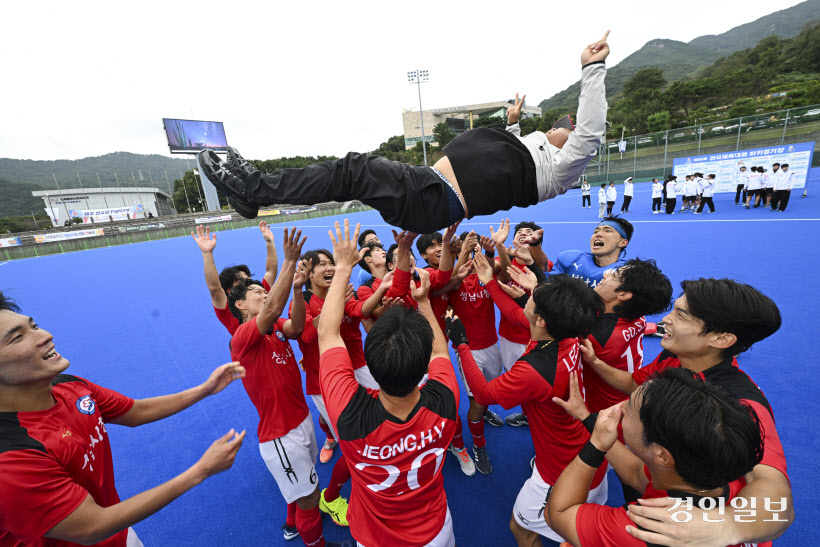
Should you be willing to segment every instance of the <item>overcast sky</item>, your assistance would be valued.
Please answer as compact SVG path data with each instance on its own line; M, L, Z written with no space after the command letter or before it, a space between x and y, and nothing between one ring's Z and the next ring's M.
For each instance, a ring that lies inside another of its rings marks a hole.
M4 74L0 104L0 157L31 159L76 159L119 151L169 155L161 120L165 117L224 121L228 142L247 157L263 159L299 155L341 155L350 150L368 151L402 130L402 110L419 108L416 86L407 85L406 72L414 68L429 69L431 81L421 86L424 109L505 100L520 90L533 106L578 80L581 49L610 29L610 67L655 37L687 41L699 35L715 34L797 4L799 0L690 0L686 2L622 0L605 2L551 1L488 2L484 1L332 2L321 1L261 2L87 2L6 2L3 9L4 28L0 36L0 58Z

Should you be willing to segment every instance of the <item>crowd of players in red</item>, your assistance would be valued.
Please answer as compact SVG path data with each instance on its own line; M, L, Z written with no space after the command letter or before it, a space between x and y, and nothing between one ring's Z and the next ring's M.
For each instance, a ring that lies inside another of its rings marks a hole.
M661 323L663 351L644 366L643 343L648 317L669 310L674 288L654 261L624 258L634 227L622 218L608 217L596 225L587 251L564 251L551 262L542 249L543 230L532 222L504 223L488 234L458 232L458 224L435 234L394 233L395 243L386 250L374 231L337 225L330 233L330 249L305 250L301 230L284 230L281 265L269 226L259 223L267 248L266 272L258 282L246 266L230 266L219 272L214 259L216 235L199 226L193 237L203 256L205 277L217 318L231 334L231 363L221 366L202 385L174 395L135 400L64 372L69 362L56 351L51 336L0 294L0 545L142 545L131 527L208 477L229 468L246 434L232 431L220 439L185 474L121 502L114 484L107 423L136 426L173 415L240 378L259 415L259 451L288 505L283 537L299 538L308 546L338 545L323 538L322 510L363 546L453 546L456 541L442 477L442 460L451 451L467 475L493 472L484 424L505 425L490 406L522 410L507 417L507 425L529 427L535 452L532 476L524 483L511 510L510 529L518 545L541 545L541 536L578 546L766 544L784 532L795 518L785 458L768 400L739 366L735 357L779 329L781 316L774 302L751 286L724 279L689 279ZM607 507L607 467L614 468L628 503L622 507ZM473 454L465 448L459 404L463 394L456 375L461 374L469 403L467 419ZM329 461L338 442L341 451L328 480L316 474L316 460ZM306 395L311 399L327 441L320 452ZM349 282L357 265L361 270L357 290ZM295 340L303 357L298 364L291 345ZM350 503L339 492L350 481ZM415 265L414 244L426 268ZM450 360L448 339L458 359ZM496 331L496 307L502 318Z

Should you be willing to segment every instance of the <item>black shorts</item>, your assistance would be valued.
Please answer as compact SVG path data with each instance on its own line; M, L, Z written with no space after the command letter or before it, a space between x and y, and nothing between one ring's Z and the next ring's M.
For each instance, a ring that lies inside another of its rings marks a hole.
M697 196L691 195L693 196L684 196L684 198L682 199L689 201L695 200Z

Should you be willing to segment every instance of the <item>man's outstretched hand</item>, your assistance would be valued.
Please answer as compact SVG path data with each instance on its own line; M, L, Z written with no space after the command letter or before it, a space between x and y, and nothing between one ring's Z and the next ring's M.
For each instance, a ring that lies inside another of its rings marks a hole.
M581 58L581 62L582 66L595 62L602 61L606 59L610 52L607 40L610 31L608 29L602 39L587 46L582 53Z
M519 95L517 92L516 94L514 107L507 110L507 124L512 125L519 122L520 117L524 102L526 98L526 94L519 99Z

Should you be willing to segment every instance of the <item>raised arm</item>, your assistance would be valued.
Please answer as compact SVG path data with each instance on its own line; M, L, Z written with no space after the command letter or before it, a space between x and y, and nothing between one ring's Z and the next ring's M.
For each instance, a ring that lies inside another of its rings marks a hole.
M238 434L232 428L228 433L213 443L196 464L181 474L161 485L108 507L99 507L90 493L77 508L58 524L45 533L45 537L89 545L96 544L141 521L158 511L189 490L211 476L231 467L245 436L245 430Z
M431 306L428 296L430 288L430 274L425 270L417 268L416 270L420 278L420 283L419 287L411 286L412 298L418 303L418 310L427 320L433 330L434 338L430 360L440 357L449 358L449 353L446 340L442 332Z
M283 243L284 259L280 274L267 297L262 310L256 318L257 326L261 334L266 334L284 311L292 286L295 270L302 248L307 238L301 236L302 232L294 227L290 233L286 227L284 231Z
M276 279L278 270L278 257L273 234L270 229L269 225L264 221L260 221L259 227L262 235L266 243L266 257L265 272L263 279L267 282L268 286L272 287Z
M605 134L607 106L605 94L605 82L606 69L604 63L610 51L607 41L609 30L602 39L586 47L581 56L582 71L580 92L575 129L570 133L567 141L561 150L555 154L552 166L554 187L548 188L547 198L567 190L582 175L587 164L596 153Z
M498 276L499 282L504 283L509 282L509 277L507 273L507 268L512 265L506 250L505 243L510 231L509 224L509 219L506 219L500 223L499 232L495 232L491 225L491 235L498 253L499 262L493 262L493 273Z
M338 222L335 222L335 236L332 230L328 232L333 244L333 256L336 268L335 273L322 310L321 321L318 328L319 350L321 354L335 347L345 347L340 331L340 327L344 314L347 287L353 268L359 261L359 253L356 247L361 225L357 223L351 239L349 220L345 218L343 233Z
M202 225L198 225L195 232L190 233L202 254L205 280L211 297L213 306L218 309L225 309L227 305L227 296L221 286L218 273L213 256L213 251L216 245L216 233L211 235L208 225L203 229Z
M514 107L507 110L507 125L506 130L515 135L520 137L521 133L519 122L523 105L526 98L526 93L520 100L518 92L516 94Z
M580 348L584 361L589 364L608 385L626 394L631 394L638 386L634 380L630 372L615 368L607 364L598 358L595 353L590 340L585 339L580 343Z
M135 427L162 419L175 414L183 410L209 396L220 392L234 380L245 376L245 368L241 366L239 362L232 362L219 366L202 385L174 394L135 400L130 410L118 418L111 420L111 423L131 427Z
M283 324L282 331L285 336L290 339L296 339L301 335L304 330L306 321L306 308L302 290L309 277L309 273L312 269L312 260L302 260L299 265L293 279L293 295L289 319Z

